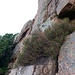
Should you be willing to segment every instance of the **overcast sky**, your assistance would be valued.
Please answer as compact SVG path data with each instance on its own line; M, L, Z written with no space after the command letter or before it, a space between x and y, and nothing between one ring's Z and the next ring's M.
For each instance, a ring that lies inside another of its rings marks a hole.
M0 0L0 35L4 35L6 33L19 33L21 30L24 24L29 20L34 18L37 12L38 2L38 0Z

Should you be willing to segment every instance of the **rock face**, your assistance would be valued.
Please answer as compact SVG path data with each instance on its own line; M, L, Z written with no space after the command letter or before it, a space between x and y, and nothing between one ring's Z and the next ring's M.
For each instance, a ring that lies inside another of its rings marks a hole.
M66 41L61 48L61 50L59 56L58 65L59 63L58 67L59 65L58 69L59 67L58 74L56 75L75 75L75 32L73 33L67 37Z
M50 17L50 20L54 19L57 15L58 16L61 18L67 17L74 18L75 18L75 14L74 16L75 10L75 0L38 0L38 11L36 16L35 19L32 30L32 32L35 30L43 23ZM70 16L70 14L71 14L71 15ZM71 16L72 16L73 17L71 17Z
M15 47L13 51L13 54L12 59L14 60L13 62L13 66L14 64L17 60L18 56L22 51L23 47L23 44L24 40L32 35L32 33L38 29L39 29L43 32L44 30L50 26L52 26L52 23L57 22L58 17L60 18L69 17L70 19L74 19L75 17L75 0L38 0L38 10L36 15L34 19L33 20L29 20L24 26L19 34L15 37L14 41ZM74 37L75 33L75 32L69 36L67 37L69 37L64 44L61 49L58 60L59 60L57 64L59 66L57 67L56 67L56 61L51 59L47 59L49 60L45 59L44 58L44 62L46 60L45 64L44 63L43 61L41 64L35 65L36 64L32 65L23 67L19 67L15 69L12 69L10 74L8 75L71 75L75 75L75 57L74 53L75 55L74 51L75 53L74 45L75 39L74 41L75 35ZM58 72L59 73L55 74L56 73L56 68L57 68L58 68Z
M46 62L44 62L45 60L41 62L43 63L39 65L33 65L24 67L20 67L15 69L12 69L11 73L8 75L55 75L56 71L56 69L55 60L51 60L50 58L48 59L46 59Z
M23 44L23 43L26 38L26 36L27 38L29 34L30 35L32 28L33 22L35 21L31 20L33 21L29 20L23 27L20 33L16 36L14 40L14 44L16 44L16 47L14 49L12 58L15 60L18 56L20 52L21 53L22 52Z
M48 19L50 19L51 22L53 18L54 20L54 18L59 16L63 17L67 17L65 16L69 17L73 15L74 17L75 15L72 13L75 13L75 0L38 0L38 9L37 13L35 17L32 21L30 20L25 24L20 33L16 38L15 41L15 43L18 43L22 38L26 36L26 34L30 29L30 33L37 29L39 27L44 23L46 23L44 22ZM66 14L70 13L69 15ZM70 12L71 10L71 13Z
M55 0L38 0L38 10L37 14L35 18L35 23L34 21L32 32L35 30L43 23L50 17L50 19L55 17L56 13L55 15L55 6L56 8L55 2L56 4Z
M73 0L61 0L59 4L60 5L58 5L56 10L58 15L63 12L69 11L74 9L74 5L75 1Z
M22 29L20 33L18 34L14 40L14 43L19 43L23 37L25 37L29 34L30 34L32 26L34 21L29 20L27 23L26 22Z
M74 16L75 10L75 0L61 0L57 7L56 12L57 10L57 15L59 15L59 17L63 18L64 17L68 17L72 19L73 18L75 18L75 14Z

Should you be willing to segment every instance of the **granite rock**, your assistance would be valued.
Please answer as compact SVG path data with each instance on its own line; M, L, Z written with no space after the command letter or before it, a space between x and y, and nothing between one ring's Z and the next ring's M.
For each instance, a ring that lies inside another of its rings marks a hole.
M74 31L71 35L67 36L66 40L62 47L61 48L58 59L58 73L55 75L75 75L75 33Z
M44 60L46 59L43 60L46 61L41 63L43 64L33 65L27 66L21 67L21 66L15 69L12 69L10 74L8 75L55 75L56 71L56 67L55 60L53 60L49 58L49 59Z

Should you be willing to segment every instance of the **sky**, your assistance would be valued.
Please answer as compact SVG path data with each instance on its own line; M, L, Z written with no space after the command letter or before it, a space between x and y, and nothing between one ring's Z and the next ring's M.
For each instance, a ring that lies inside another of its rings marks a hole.
M16 33L20 33L21 30L23 26L28 20L32 20L35 16L37 12L38 2L38 0L0 0L0 35L3 35L7 33L11 33L15 34Z

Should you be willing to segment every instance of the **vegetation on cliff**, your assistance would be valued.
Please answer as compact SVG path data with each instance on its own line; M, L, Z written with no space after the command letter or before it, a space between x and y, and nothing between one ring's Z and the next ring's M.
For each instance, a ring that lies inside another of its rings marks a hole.
M0 36L0 75L4 75L7 70L8 63L10 62L11 56L13 51L12 50L13 43L14 37L16 35L10 34L5 34L4 36Z
M36 63L41 57L53 57L51 58L56 59L59 53L60 49L60 48L65 40L65 37L75 31L75 21L70 21L67 19L62 20L64 21L60 21L60 23L56 23L51 27L50 27L43 32L36 31L34 34L33 33L31 38L27 38L24 42L24 46L23 51L20 55L18 59L18 63L17 61L18 65L19 65L23 66Z

